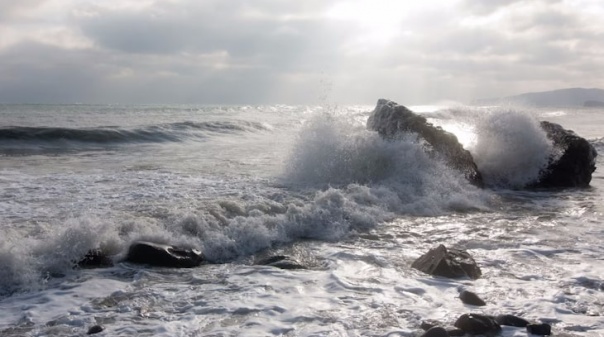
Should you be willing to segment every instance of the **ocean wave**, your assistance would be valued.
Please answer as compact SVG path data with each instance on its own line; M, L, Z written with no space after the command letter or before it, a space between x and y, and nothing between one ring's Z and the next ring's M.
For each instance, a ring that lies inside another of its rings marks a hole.
M553 145L535 117L528 112L505 109L496 109L487 113L481 114L476 123L477 137L475 147L470 150L479 169L487 185L495 187L514 188L522 188L538 180L542 170L546 168L555 151Z
M604 137L600 137L596 138L590 139L588 141L595 147L598 152L600 152L604 151Z
M25 148L35 152L36 146L40 147L46 150L57 148L64 150L91 146L112 146L133 143L155 143L178 142L203 139L218 134L232 134L270 130L271 126L267 124L240 120L226 120L228 121L184 122L154 125L128 129L115 126L88 128L42 127L31 127L17 126L0 128L0 152L6 154L19 153L19 149Z
M50 225L36 237L4 230L5 241L0 242L0 269L7 271L0 276L0 295L43 286L49 275L70 274L74 263L89 250L99 248L119 260L131 242L141 240L200 248L210 262L218 263L238 260L268 249L306 240L337 241L359 232L365 232L402 216L431 217L459 213L491 210L498 200L493 192L472 186L459 172L450 168L442 161L427 154L423 143L413 134L404 135L394 140L387 140L354 121L354 116L347 120L342 116L320 114L306 121L284 164L283 173L274 180L275 185L234 180L222 180L206 190L229 187L210 196L196 176L190 178L153 171L112 173L111 179L69 175L59 184L56 179L48 187L54 195L67 196L69 191L81 186L90 186L91 199L80 198L77 210L87 210L70 219L45 215L61 225ZM473 154L491 185L520 186L534 177L551 146L533 118L521 113L502 111L463 121L475 126L479 144ZM219 132L230 132L228 127L187 123L170 124L171 129L218 128ZM237 131L263 129L262 125L244 123L236 125ZM72 209L64 209L62 214L73 214ZM66 197L66 204L74 203Z
M25 238L19 233L7 233L5 242L0 244L0 269L10 271L0 277L0 294L41 286L48 275L70 274L74 263L89 250L98 248L114 256L117 262L132 241L142 240L200 248L209 261L217 263L233 261L275 247L305 240L338 241L354 233L367 231L402 215L430 216L487 209L492 195L469 184L460 173L447 167L445 163L429 156L413 134L396 141L384 140L376 133L347 120L321 114L306 123L288 157L282 174L274 179L276 186L258 186L230 180L229 185L236 185L237 193L223 193L216 195L199 195L199 181L188 181L186 177L166 176L158 172L125 172L111 178L112 185L103 187L87 176L69 176L60 184L54 184L52 193L64 195L76 186L88 186L112 190L110 195L89 191L96 196L77 207L91 210L77 218L56 220L61 225L47 227L47 232L36 238ZM125 210L132 215L117 221L106 220ZM26 247L19 246L25 239L30 240ZM140 195L145 195L145 203L141 204ZM94 205L108 205L99 210Z

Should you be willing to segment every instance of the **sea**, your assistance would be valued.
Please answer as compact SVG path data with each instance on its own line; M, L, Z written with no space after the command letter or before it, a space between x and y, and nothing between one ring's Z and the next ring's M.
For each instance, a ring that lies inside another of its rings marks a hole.
M596 169L589 188L553 190L529 190L523 187L536 180L555 150L537 123L543 120L557 123L589 140L600 153L604 153L604 111L600 108L531 108L461 105L408 107L444 129L454 133L473 156L487 183L482 189L469 184L462 175L426 152L425 144L412 133L387 141L365 126L374 106L322 105L313 106L108 105L71 104L67 105L0 105L0 336L84 336L91 326L102 325L102 336L421 336L420 324L428 320L449 328L462 313L513 314L533 322L550 324L556 336L604 336L604 169ZM483 272L478 280L433 277L410 267L415 259L439 244L468 250ZM201 250L208 262L200 267L179 269L138 265L122 261L131 243L142 240ZM96 269L74 268L76 262L94 248L112 257L115 266ZM309 267L302 270L288 270L257 264L258 259L274 255L286 255ZM461 290L476 292L488 305L479 307L462 303L458 297ZM500 336L528 336L524 328L504 327Z

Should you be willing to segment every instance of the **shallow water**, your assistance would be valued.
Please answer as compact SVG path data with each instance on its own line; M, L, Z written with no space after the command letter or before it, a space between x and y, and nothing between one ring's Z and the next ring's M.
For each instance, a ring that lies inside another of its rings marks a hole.
M532 321L552 323L555 335L604 336L603 302L602 191L604 175L596 170L590 189L555 191L523 191L500 185L528 172L517 167L529 153L504 153L516 145L505 137L467 131L494 127L537 144L543 139L525 124L534 119L555 121L589 139L600 150L602 111L589 109L528 111L514 110L515 118L507 118L507 111L458 107L425 113L432 122L463 134L478 161L494 154L477 151L482 142L489 142L513 160L504 161L490 171L494 178L508 174L507 180L493 179L490 187L481 191L467 184L462 177L426 155L412 135L395 143L384 141L363 126L372 107L345 107L334 111L320 107L86 106L1 106L0 128L39 127L85 130L87 134L116 129L122 137L91 141L67 135L21 141L0 136L0 336L82 336L91 325L102 324L107 329L99 336L411 336L421 334L419 326L423 320L435 320L451 325L462 313L514 314ZM97 246L119 260L130 242L141 239L200 248L213 264L190 269L149 268L121 262L108 269L72 270L73 261ZM440 243L467 249L480 265L484 276L476 281L433 278L409 267L414 259ZM257 258L271 254L288 254L311 266L311 270L284 270L252 264ZM484 307L465 306L457 297L461 288L477 292L488 304ZM502 336L526 336L524 329L504 328ZM140 130L156 130L145 139L136 138ZM178 129L183 123L205 127ZM544 147L531 146L537 158ZM536 160L528 170L543 164Z

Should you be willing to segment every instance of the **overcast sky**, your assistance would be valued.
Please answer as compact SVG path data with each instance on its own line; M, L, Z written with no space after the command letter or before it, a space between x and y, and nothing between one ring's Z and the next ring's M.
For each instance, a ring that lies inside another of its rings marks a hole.
M413 1L393 0L156 0L0 0L0 102L87 103L322 104L373 104L381 97L393 99L402 104L426 104L446 100L465 102L477 98L499 97L530 91L541 91L571 87L604 87L604 1L600 0L417 0Z

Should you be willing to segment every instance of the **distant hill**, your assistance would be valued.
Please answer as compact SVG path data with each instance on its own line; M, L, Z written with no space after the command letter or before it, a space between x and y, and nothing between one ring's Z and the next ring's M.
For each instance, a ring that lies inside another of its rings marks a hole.
M570 88L541 92L526 93L518 95L499 98L485 99L476 100L473 104L478 105L518 105L540 107L572 107L595 106L604 106L604 90L595 88L590 89L580 88Z

